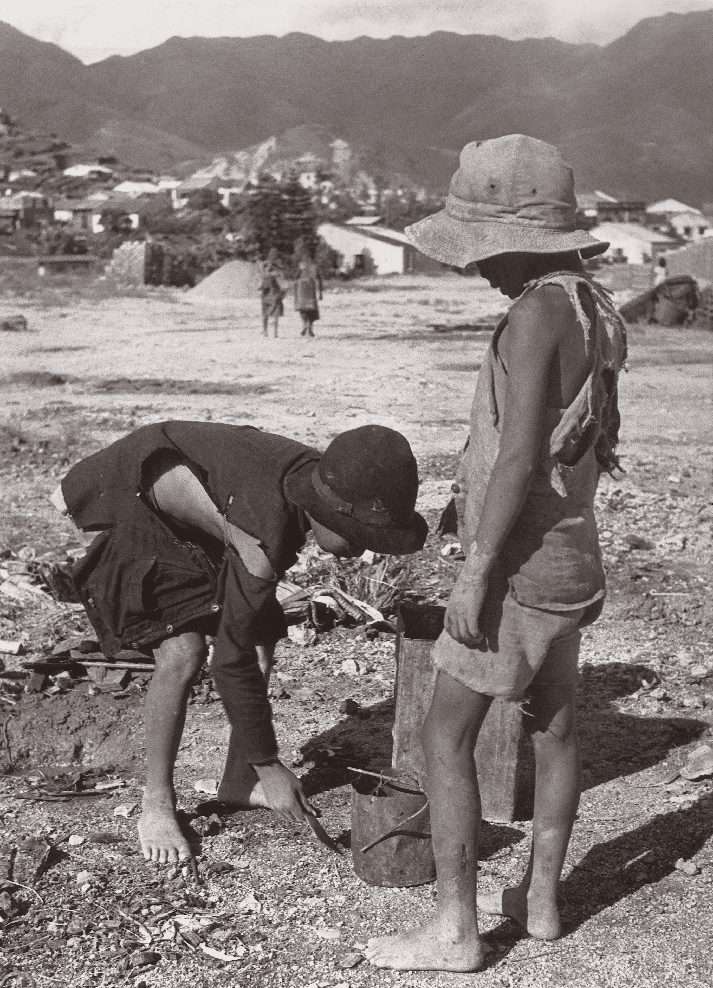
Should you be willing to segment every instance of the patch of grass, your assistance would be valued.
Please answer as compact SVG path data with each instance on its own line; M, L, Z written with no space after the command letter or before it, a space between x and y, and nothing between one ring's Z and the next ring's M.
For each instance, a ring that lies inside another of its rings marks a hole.
M449 363L437 364L435 369L438 370L453 372L476 372L480 370L481 366L481 362L465 362L461 363Z
M116 393L171 394L229 395L267 394L274 390L273 386L265 383L223 382L151 378L136 378L120 377L91 382L91 390L97 393L116 394Z
M38 354L67 353L85 351L91 348L87 347L89 346L80 345L76 346L59 346L37 347L29 348L25 350L23 355Z
M16 384L39 388L60 386L76 380L77 379L69 375L46 371L22 371L10 374L3 379L3 383L10 384Z

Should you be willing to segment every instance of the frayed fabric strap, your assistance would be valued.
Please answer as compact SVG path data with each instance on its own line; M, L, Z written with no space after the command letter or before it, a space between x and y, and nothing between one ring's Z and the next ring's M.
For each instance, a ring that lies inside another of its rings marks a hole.
M390 527L397 524L378 499L363 502L355 505L336 494L322 479L319 473L319 468L315 467L312 476L312 483L319 496L332 508L339 513L353 518L362 523L378 527Z

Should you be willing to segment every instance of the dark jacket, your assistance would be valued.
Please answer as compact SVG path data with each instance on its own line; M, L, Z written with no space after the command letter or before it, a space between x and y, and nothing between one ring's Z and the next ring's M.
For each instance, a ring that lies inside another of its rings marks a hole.
M246 426L176 421L145 426L74 466L61 485L70 516L82 530L101 532L73 570L77 587L106 654L160 640L197 618L216 617L217 632L211 669L233 728L245 734L247 760L263 761L277 753L266 690L256 659L254 644L272 644L286 633L284 618L275 598L277 580L263 580L249 573L235 550L198 531L181 529L153 508L144 485L143 468L153 453L167 448L192 464L210 497L227 520L258 540L279 579L294 562L304 542L306 525L299 508L285 498L284 480L299 470L313 470L320 453L297 442Z

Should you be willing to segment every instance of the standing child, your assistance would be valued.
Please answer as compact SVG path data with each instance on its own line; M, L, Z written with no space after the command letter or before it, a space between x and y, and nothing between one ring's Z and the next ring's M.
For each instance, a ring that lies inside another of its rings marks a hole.
M298 274L295 284L295 307L300 314L302 326L301 335L314 337L313 323L320 318L318 302L323 296L323 284L319 270L306 248L303 248L298 264Z
M192 682L207 659L206 635L216 636L211 671L231 725L229 749L218 798L232 808L268 807L290 821L313 813L298 779L279 760L267 689L275 643L286 634L285 620L276 598L277 581L296 560L310 529L321 548L338 556L358 555L368 548L380 553L405 554L421 549L428 527L414 508L418 487L417 467L407 440L398 432L372 424L337 435L323 455L301 443L249 427L213 423L170 421L141 428L73 466L52 499L81 529L98 533L72 575L104 653L110 657L124 647L153 655L156 667L148 691L144 713L148 775L138 833L145 859L163 863L190 857L190 849L176 818L173 776Z
M476 971L485 959L477 924L477 910L512 917L533 936L549 940L561 935L556 893L580 796L580 758L575 716L575 688L581 629L599 616L606 587L592 505L600 472L615 467L618 436L617 377L625 356L625 329L607 294L584 273L581 259L602 252L609 246L576 229L572 171L554 147L521 134L466 145L444 209L406 230L421 252L462 269L474 264L491 285L515 301L495 333L478 378L471 416L471 437L455 484L459 531L467 556L447 607L444 632L434 647L435 691L422 736L427 762L433 843L437 869L438 905L434 920L413 932L371 940L366 955L376 967ZM475 898L481 809L473 752L480 727L494 697L527 701L525 724L535 744L536 783L532 846L528 867L518 886Z
M263 330L263 336L269 336L268 329L271 324L274 337L278 337L278 328L279 318L284 315L284 307L283 300L286 292L282 287L278 278L279 268L279 255L273 247L264 263L260 287Z

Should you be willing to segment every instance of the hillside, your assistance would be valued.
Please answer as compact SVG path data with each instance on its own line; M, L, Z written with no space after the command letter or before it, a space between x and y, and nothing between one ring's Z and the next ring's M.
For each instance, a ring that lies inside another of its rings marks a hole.
M285 148L312 134L316 145L308 148L328 164L327 150L336 138L348 142L357 165L387 178L400 174L436 190L446 186L460 147L469 140L521 130L558 144L574 166L582 187L603 188L615 195L654 199L672 195L696 204L712 198L713 177L713 10L704 12L648 18L606 47L568 44L551 39L508 40L492 36L437 33L424 37L327 42L304 34L248 38L172 38L157 47L129 57L116 56L87 67L57 47L38 42L0 23L0 103L33 126L56 131L62 138L119 153L128 162L164 171L190 161L196 168L220 157L228 168L245 168L244 151L250 159L266 141Z

